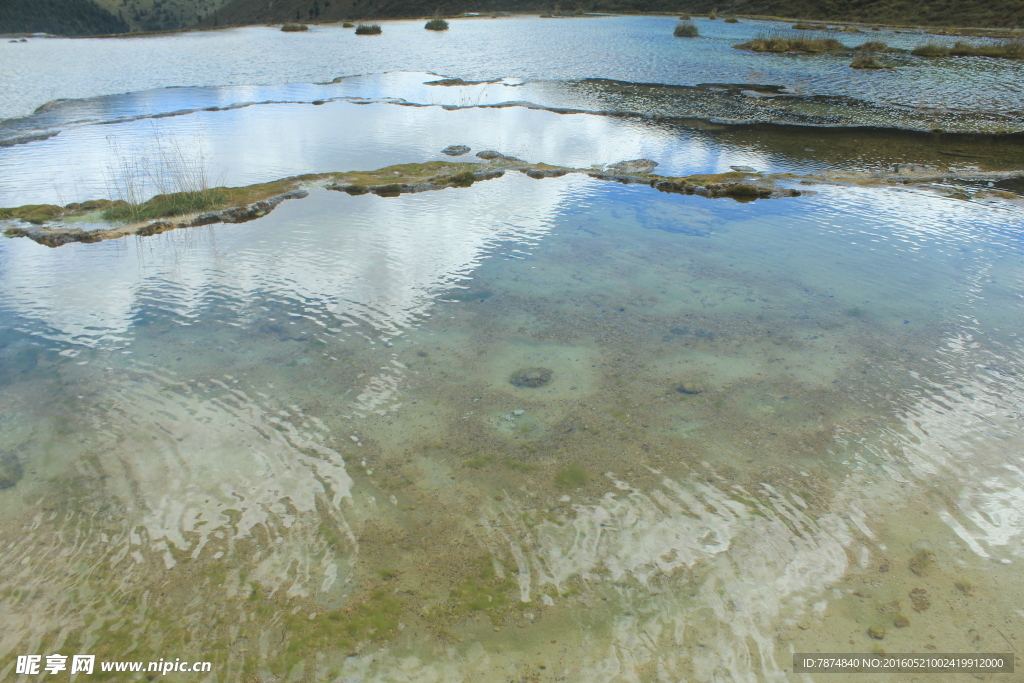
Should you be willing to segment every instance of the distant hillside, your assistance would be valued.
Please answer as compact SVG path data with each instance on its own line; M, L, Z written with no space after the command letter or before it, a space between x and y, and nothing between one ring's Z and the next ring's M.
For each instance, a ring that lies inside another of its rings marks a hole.
M466 12L550 12L554 10L598 12L685 12L705 14L715 10L721 15L732 13L822 20L951 26L1024 27L1024 2L1020 0L655 0L474 0L231 0L214 13L206 16L197 25L204 27L246 24L328 21L429 16L438 11L450 15Z
M189 27L224 4L227 0L0 0L0 33L33 33L42 32L58 35L76 36L146 31L175 30Z
M153 31L181 29L191 26L223 5L228 0L92 0L97 4L113 14L120 16L127 22L131 31Z
M545 13L558 9L569 14L579 8L585 11L608 12L678 12L681 0L590 0L582 2L575 0L452 0L231 0L214 14L204 18L198 25L202 27L249 24L296 22L323 22L381 18L426 17L439 11L447 16L466 12L528 12Z
M873 23L911 24L931 26L1024 27L1024 1L1020 0L682 0L682 7L692 13L706 13L717 9L719 14L726 12L834 21L851 21Z
M0 33L38 33L42 32L59 35L88 35L125 32L129 29L128 24L122 19L88 0L0 0Z

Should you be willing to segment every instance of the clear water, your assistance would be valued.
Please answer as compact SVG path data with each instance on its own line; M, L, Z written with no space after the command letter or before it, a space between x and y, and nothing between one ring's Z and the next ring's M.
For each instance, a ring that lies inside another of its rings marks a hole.
M1024 632L1024 502L1020 314L1024 209L1013 200L948 198L929 188L808 184L805 196L743 204L607 183L579 175L540 180L511 174L467 188L382 198L316 190L256 221L49 249L23 238L0 242L0 476L21 478L0 492L0 678L13 679L15 654L92 653L106 660L212 660L211 680L422 681L593 680L597 681L794 680L791 652L1011 652ZM277 104L65 128L53 139L0 149L3 204L100 191L111 143L143 153L164 141L201 145L212 168L236 183L320 170L364 169L434 157L442 146L459 141L541 161L583 165L648 155L680 173L746 163L779 169L833 167L756 142L609 117L513 108L456 110L340 101L326 104ZM171 112L226 91L157 90ZM552 371L545 387L515 386L514 373L537 366ZM76 179L45 186L28 160ZM105 101L129 103L115 116L133 116L144 94ZM882 642L868 637L872 625L887 628ZM264 29L224 32L229 40Z
M1018 131L1024 101L1020 62L974 58L929 60L906 57L898 60L906 66L881 74L849 69L850 55L816 56L751 54L731 47L769 31L807 38L808 31L795 31L778 22L746 21L736 25L696 18L701 37L693 40L672 37L675 17L612 17L577 19L512 18L454 20L452 30L439 34L424 31L420 21L388 21L379 37L356 36L339 25L316 26L302 34L283 33L276 27L255 27L130 39L49 39L15 43L0 42L0 58L6 66L0 84L0 118L23 117L47 102L183 86L268 85L325 82L337 77L400 71L431 72L475 81L512 77L535 81L565 81L589 78L678 85L721 83L779 85L801 95L826 95L901 107L1014 115ZM874 39L902 49L947 39L924 35L871 31L860 34L828 33L851 47Z

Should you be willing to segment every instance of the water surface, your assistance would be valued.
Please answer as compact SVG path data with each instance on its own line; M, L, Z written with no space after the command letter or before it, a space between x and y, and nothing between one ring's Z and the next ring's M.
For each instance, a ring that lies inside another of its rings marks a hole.
M211 681L791 680L792 652L1010 652L1024 631L1022 479L1021 204L973 189L790 181L803 195L745 203L666 193L574 175L538 180L510 173L469 187L386 198L314 189L257 220L48 249L25 238L0 240L0 455L0 612L0 677L12 678L18 654L91 653L105 660L183 658L214 662ZM921 138L885 131L838 139L818 128L762 136L757 128L497 105L526 92L547 103L636 97L634 85L531 83L532 52L505 82L450 88L423 84L463 54L454 46L421 60L417 41L448 40L396 21L383 36L409 34L406 58L420 71L341 80L314 63L307 78L253 59L254 80L300 84L151 90L109 97L92 81L87 97L5 125L7 130L60 130L52 138L0 148L0 205L113 195L121 160L136 158L149 192L157 191L162 150L185 150L225 184L445 158L439 149L454 143L583 168L646 155L665 173L723 172L733 165L814 175L880 167L905 151L938 157L970 138ZM667 19L453 21L468 32L503 26L616 28L672 24ZM138 41L142 53L190 41L284 41L282 34L257 28ZM610 61L563 75L642 79L655 62ZM31 41L32 46L116 53L128 41ZM294 42L325 62L321 42L341 29L320 28ZM541 367L551 381L535 388L513 382L519 372ZM178 85L190 84L182 52L164 74ZM528 45L497 31L485 49ZM574 36L566 55L605 47ZM659 95L638 103L680 114ZM332 71L356 73L360 52ZM736 83L772 83L731 69Z

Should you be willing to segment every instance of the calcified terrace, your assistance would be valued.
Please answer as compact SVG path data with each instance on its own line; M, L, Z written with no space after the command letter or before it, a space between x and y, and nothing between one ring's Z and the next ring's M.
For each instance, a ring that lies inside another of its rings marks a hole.
M120 200L100 199L61 206L45 204L0 209L0 220L9 223L4 232L7 237L27 237L43 245L54 247L73 242L93 243L132 235L149 236L172 230L221 223L241 223L263 217L285 200L306 198L310 189L324 188L356 195L371 193L383 197L450 188L468 187L475 182L502 177L506 171L515 171L537 179L584 173L596 179L647 185L659 191L715 198L729 198L743 202L769 198L801 196L802 191L787 186L797 182L809 183L820 182L867 184L914 183L921 184L938 183L953 179L953 171L912 164L882 173L832 172L821 176L767 175L742 167L727 173L666 176L651 173L658 163L644 159L584 169L529 162L492 151L479 152L483 162L453 162L441 161L394 165L375 170L303 175L237 188L218 187L207 190L158 195L136 206ZM1019 201L1018 195L996 189L970 194L942 186L942 193L964 199L994 197ZM977 172L968 177L957 173L955 179L978 182L1006 179L1021 175L1022 171Z
M658 164L647 160L624 162L601 168L581 169L530 163L495 152L481 152L485 161L481 163L435 161L419 164L393 165L373 171L304 175L238 188L215 188L197 193L184 192L157 196L133 207L122 201L99 200L70 204L64 207L53 205L30 205L0 210L0 220L18 221L4 232L9 237L25 236L47 246L58 246L71 242L96 242L132 235L148 236L174 229L221 223L241 223L266 215L284 200L307 197L309 189L320 187L354 195L372 193L382 197L394 197L400 194L469 186L475 182L501 177L507 171L516 171L538 179L582 172L599 179L649 185L661 191L749 201L776 196L799 196L799 191L780 188L774 179L754 172L733 171L728 173L671 177L649 173ZM202 209L177 213L176 207L198 208ZM82 229L81 222L101 227Z

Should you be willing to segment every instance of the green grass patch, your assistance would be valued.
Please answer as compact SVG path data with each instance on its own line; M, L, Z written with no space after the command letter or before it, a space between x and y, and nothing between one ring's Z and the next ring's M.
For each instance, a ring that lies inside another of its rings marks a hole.
M677 24L674 30L673 35L676 37L698 37L699 33L698 29L691 21L685 21Z
M898 49L889 47L885 42L877 41L869 41L853 48L855 52L872 52L876 53L897 52L901 52Z
M355 34L358 35L377 35L382 33L381 25L375 24L366 25L361 24L356 27Z
M425 30L438 31L445 31L449 29L449 25L447 21L439 18L435 18L427 22L425 26Z
M734 16L729 16L724 19L724 23L736 24L740 23L738 19Z
M750 41L734 46L734 48L756 52L813 54L845 52L850 50L837 40L830 38L811 39L807 38L790 38L769 35L758 37Z
M297 32L308 31L308 26L303 24L287 23L282 26L281 31L286 32Z
M871 54L866 54L857 57L851 62L850 67L856 69L866 69L870 70L877 69L883 69L894 68L893 65L884 64L880 62Z
M114 223L130 223L214 210L228 206L228 195L221 187L193 192L182 192L158 195L140 204L132 204L125 202L113 203L102 215L104 220Z
M45 204L41 205L25 205L20 207L10 208L0 208L0 219L19 219L34 224L42 224L65 213L65 208L54 205Z
M995 58L1016 59L1024 59L1024 39L1017 38L1003 40L996 43L978 45L962 41L955 42L952 46L935 43L927 43L914 48L910 54L926 57L975 56Z

